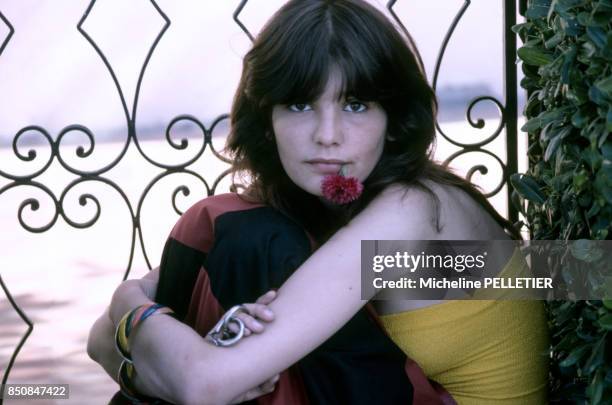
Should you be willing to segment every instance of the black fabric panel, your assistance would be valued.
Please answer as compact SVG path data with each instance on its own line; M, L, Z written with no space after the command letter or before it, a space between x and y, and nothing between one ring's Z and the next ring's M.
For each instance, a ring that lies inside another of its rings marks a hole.
M404 369L406 356L391 340L370 317L366 309L362 309L334 335L297 364L311 398L318 399L313 403L322 404L337 404L341 403L362 405L379 404L389 405L402 404L411 404L413 397L413 387Z
M295 269L309 257L311 251L309 239L302 228L270 207L260 207L248 210L229 212L217 217L215 223L215 241L203 265L210 276L212 292L225 310L235 305L247 302L254 302L260 296L272 288L279 288Z
M155 301L161 304L168 306L173 309L180 319L184 319L186 315L195 283L199 272L206 257L205 253L183 244L173 238L169 238L166 243L164 248L160 265L160 274Z

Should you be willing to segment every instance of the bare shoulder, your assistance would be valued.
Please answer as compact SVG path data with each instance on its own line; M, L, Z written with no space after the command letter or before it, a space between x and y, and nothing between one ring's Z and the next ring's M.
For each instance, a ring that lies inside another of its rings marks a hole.
M416 240L437 239L436 235L437 231L435 225L436 211L431 194L419 187L396 184L388 187L373 200L364 211L355 218L353 222L369 228L373 234L379 235L376 239L397 239Z
M391 185L372 201L363 213L364 220L375 229L386 232L389 236L380 239L419 239L423 240L444 239L477 239L488 238L501 239L506 238L503 230L483 207L464 191L456 187L437 183L425 179L422 184L427 188L397 184Z
M502 228L485 208L465 191L455 186L439 184L431 181L426 181L425 184L435 193L439 200L439 211L442 239L454 240L505 239L508 237Z

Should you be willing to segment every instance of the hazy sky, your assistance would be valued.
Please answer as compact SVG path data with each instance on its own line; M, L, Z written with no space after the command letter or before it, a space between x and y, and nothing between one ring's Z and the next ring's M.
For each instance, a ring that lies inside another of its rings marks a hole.
M76 25L89 4L89 0L0 0L0 10L16 29L0 60L0 137L10 140L21 127L34 124L43 125L53 137L66 125L78 123L90 128L96 133L124 128L125 120L118 94L109 73L94 49L76 29ZM239 0L158 0L158 4L172 22L155 51L145 74L138 105L137 124L139 128L164 125L178 114L192 114L207 123L228 110L240 73L242 56L251 43L231 18ZM131 112L137 78L149 48L164 22L149 0L98 0L83 26L107 56L117 75ZM456 30L445 55L438 86L484 85L489 87L494 95L502 95L502 1L473 0ZM457 0L398 0L395 11L415 38L426 64L430 80L440 43L453 18L464 2ZM264 22L284 1L280 0L250 0L240 18L254 34ZM9 34L6 26L0 22L0 42ZM385 1L373 0L374 4L384 9Z

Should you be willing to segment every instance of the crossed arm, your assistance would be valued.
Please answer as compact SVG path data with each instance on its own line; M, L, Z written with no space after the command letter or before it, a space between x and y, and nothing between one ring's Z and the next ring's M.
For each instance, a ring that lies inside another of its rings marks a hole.
M157 287L159 276L159 268L155 268L141 279L124 281L115 291L111 304L93 326L88 339L88 352L91 358L100 364L111 377L116 381L121 359L116 350L114 343L115 328L123 314L139 305L153 301ZM160 397L172 402L183 403L182 382L172 364L169 368L159 362L159 352L152 355L145 355L142 361L138 361L138 370L150 370L155 372L154 376L161 380L161 383L153 382L146 383L138 376L136 382L140 392L155 397ZM266 306L276 298L275 291L269 291L261 297L253 304L245 304L251 316L241 313L240 318L246 323L245 336L249 336L252 332L259 333L264 330L263 324L257 322L255 318L268 322L272 321L274 317ZM237 403L250 400L273 391L280 375L276 375L263 383L234 398L230 403Z
M252 335L230 349L215 347L206 342L191 328L167 316L156 316L144 322L132 339L132 355L139 374L137 385L145 393L181 403L227 403L286 369L310 352L327 339L351 318L367 301L362 299L360 288L360 241L366 239L436 239L436 233L430 222L431 206L425 193L411 192L404 196L405 188L393 187L382 193L369 206L314 253L283 285L269 307L274 312L276 320L267 325L265 333ZM110 317L120 317L126 310L112 305L110 309ZM134 295L122 304L129 309L140 304Z

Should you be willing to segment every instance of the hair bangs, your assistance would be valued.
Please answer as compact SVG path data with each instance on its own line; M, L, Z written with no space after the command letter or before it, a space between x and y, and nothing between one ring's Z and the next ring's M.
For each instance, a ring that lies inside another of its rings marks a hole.
M311 11L307 13L288 13L286 24L293 28L289 31L272 28L256 45L260 57L256 62L250 82L258 87L253 93L258 95L260 105L265 108L280 104L289 104L298 102L311 103L321 96L334 69L339 70L342 86L337 98L353 97L366 101L378 101L388 98L397 84L393 82L393 76L388 73L393 70L392 52L388 52L387 38L372 32L372 23L354 10L347 12L339 3L337 7L315 2L303 2L302 6Z
M330 57L333 61L334 68L338 69L342 80L342 91L338 96L341 98L353 97L363 101L379 101L385 98L384 95L387 91L382 91L380 80L378 79L379 75L375 68L361 63L359 59L362 55L349 54L349 55L336 55Z
M325 47L318 46L309 43L308 48L296 49L279 70L267 94L265 102L268 106L279 104L289 104L299 102L314 102L324 92L328 79L333 64Z

